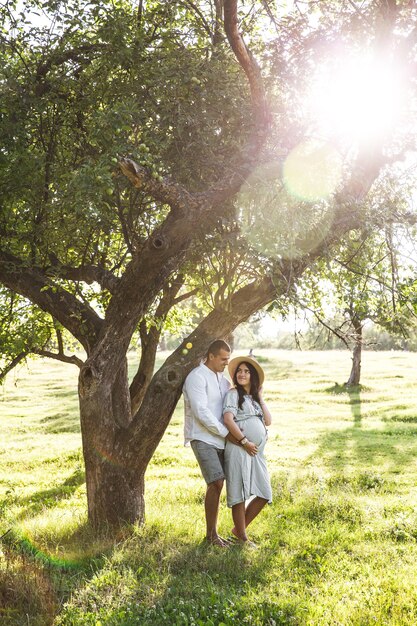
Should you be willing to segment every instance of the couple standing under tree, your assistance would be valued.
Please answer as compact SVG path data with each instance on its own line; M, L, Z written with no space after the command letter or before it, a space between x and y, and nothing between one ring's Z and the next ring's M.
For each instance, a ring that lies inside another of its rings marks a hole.
M184 383L185 420L184 429L186 445L190 443L207 485L205 500L206 540L215 546L226 547L232 542L217 535L217 524L220 496L226 478L227 505L232 508L233 523L232 540L254 546L247 538L246 528L273 497L264 455L264 449L267 438L266 428L271 422L271 415L262 397L263 370L256 360L249 356L235 357L230 361L230 346L222 340L216 340L210 345L204 362L190 372ZM227 366L234 386L222 375Z

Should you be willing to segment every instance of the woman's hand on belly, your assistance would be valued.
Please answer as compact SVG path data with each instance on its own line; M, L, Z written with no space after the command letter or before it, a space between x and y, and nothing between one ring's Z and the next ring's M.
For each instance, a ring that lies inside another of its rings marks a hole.
M250 456L256 456L256 455L258 451L257 445L253 442L248 440L247 443L245 443L243 447Z

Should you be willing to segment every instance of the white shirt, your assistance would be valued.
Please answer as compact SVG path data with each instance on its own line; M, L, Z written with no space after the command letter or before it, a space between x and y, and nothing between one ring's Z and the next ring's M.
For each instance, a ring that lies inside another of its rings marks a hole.
M221 374L213 371L204 364L201 364L190 372L186 379L183 387L185 420L184 425L184 432L185 446L194 439L205 442L220 449L225 448L225 439L229 430L223 425L223 403L224 397L231 385L227 379Z

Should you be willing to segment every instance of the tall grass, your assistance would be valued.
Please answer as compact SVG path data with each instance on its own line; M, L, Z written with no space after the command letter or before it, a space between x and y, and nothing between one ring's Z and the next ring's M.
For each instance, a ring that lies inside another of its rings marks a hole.
M349 392L340 384L347 378L350 362L346 352L259 351L267 373L266 396L274 417L267 446L268 462L273 481L274 501L249 528L249 536L260 545L258 550L210 548L204 545L204 486L192 452L182 444L182 404L178 407L149 468L146 483L147 521L143 528L128 528L118 536L94 537L87 521L76 390L76 370L62 364L35 362L9 377L0 394L0 535L4 535L0 551L0 624L125 626L162 624L212 626L243 624L264 625L415 625L417 621L417 512L416 497L417 421L414 354L402 353L364 353L363 386ZM231 518L223 496L219 524L222 535L230 534Z

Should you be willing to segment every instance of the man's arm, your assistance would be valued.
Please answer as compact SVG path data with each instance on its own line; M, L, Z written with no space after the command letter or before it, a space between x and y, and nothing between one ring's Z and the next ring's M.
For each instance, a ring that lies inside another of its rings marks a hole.
M226 437L227 440L232 443L236 445L240 445L237 439L229 432L227 436Z
M203 377L198 375L187 378L184 389L187 395L193 414L197 420L205 426L209 432L225 438L228 434L228 430L212 412L208 406L208 400L205 381Z

